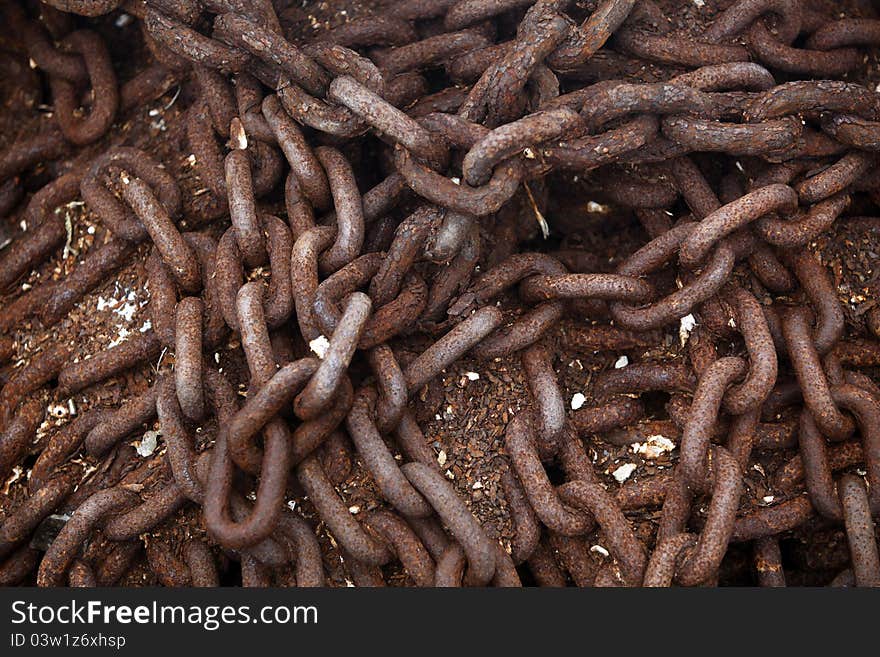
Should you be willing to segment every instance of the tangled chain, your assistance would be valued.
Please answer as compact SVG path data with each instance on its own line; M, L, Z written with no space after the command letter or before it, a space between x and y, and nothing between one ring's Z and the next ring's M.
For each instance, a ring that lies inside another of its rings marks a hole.
M880 95L857 81L880 38L880 19L847 16L819 0L739 0L706 4L702 23L681 28L664 13L672 3L647 0L405 0L380 6L308 38L290 35L287 2L228 0L48 0L3 8L16 50L4 60L21 102L38 98L41 75L49 84L51 115L0 151L0 215L18 218L27 229L0 252L0 288L7 290L0 320L0 444L0 583L87 586L127 583L139 562L162 585L324 585L328 580L327 536L351 582L372 587L395 579L420 586L545 585L654 586L726 584L746 545L747 569L762 586L785 585L791 557L785 541L841 529L848 551L795 555L836 585L880 585L880 559L873 519L880 515L880 388L864 370L880 366L880 305L849 315L815 245L843 222L876 230L880 190ZM493 456L512 533L503 541L453 484L419 425L418 409L443 374L462 359L522 366L528 397L504 421L502 444ZM143 262L150 323L124 341L82 359L64 321L83 299L132 262ZM179 133L203 188L196 199L160 158L116 136L118 123L175 87L183 98ZM554 218L562 190L590 179L640 247L607 257L564 234L573 221ZM596 444L644 447L659 439L675 443L672 467L611 485L595 465ZM89 409L49 433L42 430L48 407L157 360L148 389ZM632 355L591 380L589 404L567 412L559 370L560 338L584 353ZM70 244L71 227L57 208L80 202L98 219L100 237L71 271L33 285L20 282ZM135 17L151 62L120 85L120 63L102 35L110 21ZM348 505L345 485L356 466L366 473L376 501L363 513ZM158 427L163 448L143 458L128 442L147 425ZM20 336L34 324L55 337L22 360ZM765 474L775 494L757 505L744 477L754 468ZM242 349L242 372L217 367L220 354ZM162 526L188 526L177 542L159 540Z

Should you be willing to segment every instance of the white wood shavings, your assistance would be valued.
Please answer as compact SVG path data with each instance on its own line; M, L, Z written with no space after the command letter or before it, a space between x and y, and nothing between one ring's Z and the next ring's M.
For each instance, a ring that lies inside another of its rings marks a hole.
M117 346L126 340L130 334L129 330L123 327L119 329L119 332L116 338L115 338L110 342L106 345L110 348Z
M330 345L328 338L323 335L321 335L309 342L309 347L312 352L316 354L318 358L323 360Z
M12 485L22 477L24 472L20 466L14 466L12 469L12 473L5 483L2 492L4 495L8 494L10 489Z
M685 346L690 334L696 326L697 323L692 313L687 315L680 319L679 337L681 346Z
M50 403L47 407L47 412L49 416L60 419L67 417L70 413L68 405L65 403Z
M64 212L64 222L66 238L62 253L62 258L66 258L73 253L73 249L70 247L73 239L73 222L69 212Z
M571 408L574 410L579 410L584 404L587 398L581 393L575 393L571 400Z
M615 480L619 483L626 481L637 468L636 464L632 463L625 463L617 468L611 473Z
M523 187L526 192L527 199L535 216L537 222L542 231L542 235L545 240L549 238L550 232L549 225L543 214L538 207L530 188L527 183L523 183Z
M230 123L230 140L229 138L230 147L235 149L244 150L248 148L248 139L243 125L239 118L235 116Z
M590 552L599 554L605 557L611 556L608 550L602 546L597 544L590 547Z
M158 444L158 438L161 434L156 431L151 430L146 432L145 432L141 440L136 443L136 450L139 455L143 457L150 456L155 450Z
M657 458L665 453L672 452L675 448L675 443L667 437L657 434L648 437L644 443L635 443L632 447L633 452L648 460L652 460Z

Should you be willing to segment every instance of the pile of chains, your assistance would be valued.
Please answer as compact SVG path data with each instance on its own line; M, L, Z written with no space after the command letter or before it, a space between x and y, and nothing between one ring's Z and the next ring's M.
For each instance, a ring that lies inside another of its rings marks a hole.
M742 559L760 585L784 586L793 563L825 574L824 585L880 585L876 516L880 513L880 388L867 373L880 364L880 304L851 314L815 245L839 224L880 228L880 97L863 77L880 42L880 21L854 1L852 15L823 0L647 1L643 0L407 0L371 4L306 38L289 34L287 16L310 5L267 0L49 0L4 4L4 22L18 51L2 59L17 102L48 90L43 128L8 139L0 155L0 216L28 227L0 251L0 385L0 585L85 586L120 584L137 562L161 585L317 586L329 582L325 535L354 585L481 586L686 586L719 584ZM429 386L462 359L522 365L529 398L506 421L496 460L512 534L500 541L448 477L416 418ZM149 327L87 358L75 358L75 336L56 329L84 298L141 256L149 295ZM187 90L180 134L206 194L192 199L158 157L115 137L119 119L178 86ZM609 259L563 234L578 218L554 221L561 190L590 179L640 247ZM55 431L39 433L49 406L162 357L145 392L80 413ZM595 444L630 445L660 433L674 443L673 466L617 484L595 468ZM68 274L23 287L21 279L59 253L71 233L59 207L77 201L96 217L102 236ZM587 404L569 411L559 375L561 339L587 353L631 354L595 377ZM115 59L96 26L136 20L148 56L140 63ZM345 482L355 464L368 474L377 504L357 514L345 499ZM743 475L770 462L773 496L756 505ZM18 361L20 331L35 326L56 337L33 357ZM246 363L243 381L217 367L211 353L241 347ZM143 458L129 444L151 426L160 432L161 448ZM176 544L155 540L156 529L177 522L190 529ZM843 538L840 550L808 549L830 534ZM702 16L705 24L669 20L678 11ZM670 339L682 349L664 357Z

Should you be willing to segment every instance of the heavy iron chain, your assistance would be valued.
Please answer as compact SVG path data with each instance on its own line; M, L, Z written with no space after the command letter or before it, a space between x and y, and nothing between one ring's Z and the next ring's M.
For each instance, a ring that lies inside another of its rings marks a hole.
M305 38L288 38L280 3L228 0L44 1L38 18L13 2L4 11L25 55L48 81L53 111L40 133L21 136L0 153L0 211L19 211L28 230L0 253L0 287L7 290L60 249L68 230L55 208L80 198L99 219L104 237L68 275L7 299L0 318L2 361L16 357L15 331L32 321L49 330L114 273L144 252L151 327L87 359L73 361L74 345L64 335L6 375L0 392L0 477L29 462L26 495L4 511L0 531L0 582L85 586L118 582L142 552L160 584L217 586L221 580L213 545L240 562L242 584L321 585L327 580L315 528L291 504L307 498L357 585L381 585L394 561L416 586L520 585L524 576L540 585L655 586L717 584L731 545L753 541L753 563L761 585L785 585L780 539L820 517L844 527L850 559L833 573L833 584L880 585L880 561L873 521L880 511L880 388L862 369L880 364L880 306L867 311L862 327L851 327L827 269L809 247L832 227L880 204L880 95L843 77L863 69L865 54L880 41L880 20L832 15L807 0L737 0L695 33L677 29L652 0L506 0L405 0ZM520 361L528 385L528 407L508 420L498 464L514 537L505 546L491 535L444 475L416 420L412 398L462 357ZM611 202L635 215L648 240L609 266L585 248L536 252L521 217L538 216L550 205L548 180L592 175ZM197 209L162 163L141 149L112 142L113 122L182 82L192 89L182 131L210 201ZM590 405L567 413L552 348L560 321L576 322L567 339L597 352L653 347L693 313L700 317L682 358L644 359L598 375ZM147 391L112 408L91 409L34 446L47 400L67 397L172 352L174 368L160 371ZM677 439L678 458L673 470L613 487L597 473L587 449L595 437L626 445L658 426ZM136 16L153 62L121 85L104 39L84 21L113 12ZM783 457L772 478L783 499L769 506L744 505L743 477L759 451ZM169 551L158 539L139 541L175 514L194 510L206 531ZM355 458L369 475L381 504L355 517L341 494ZM207 355L238 341L246 359L246 398ZM157 420L165 450L144 460L121 448L128 435ZM23 181L43 162L72 162L34 192ZM632 519L657 510L656 532L646 537ZM59 513L71 514L42 547L36 539ZM588 539L598 532L609 556L598 565ZM514 296L521 310L512 318L496 302ZM669 400L661 411L647 403L659 393ZM422 336L418 351L402 346L412 336ZM89 459L103 464L100 473L84 472Z

